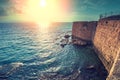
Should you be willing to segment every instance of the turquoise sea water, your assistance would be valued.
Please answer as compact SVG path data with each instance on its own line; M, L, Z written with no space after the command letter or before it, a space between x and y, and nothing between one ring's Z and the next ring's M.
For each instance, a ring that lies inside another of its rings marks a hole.
M103 66L91 47L87 46L82 47L80 46L69 44L64 47L61 47L60 44L61 39L64 38L65 33L66 34L71 34L72 27L72 23L64 23L57 25L53 25L50 27L40 27L39 25L24 23L0 23L0 80L105 80L106 76L106 72Z

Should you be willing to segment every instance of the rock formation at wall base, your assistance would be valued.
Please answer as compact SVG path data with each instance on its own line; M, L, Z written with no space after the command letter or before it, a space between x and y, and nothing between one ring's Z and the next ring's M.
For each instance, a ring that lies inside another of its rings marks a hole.
M72 43L76 45L81 45L82 46L87 45L91 45L92 43L92 41L90 40L85 40L81 38L74 36L72 36Z

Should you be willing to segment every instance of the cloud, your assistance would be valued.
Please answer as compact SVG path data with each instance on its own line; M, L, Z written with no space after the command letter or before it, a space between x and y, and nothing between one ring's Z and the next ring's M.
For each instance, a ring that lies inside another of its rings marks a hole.
M7 15L6 12L6 10L2 7L0 7L0 16L4 16Z
M21 6L23 2L26 2L22 0L0 0L0 16L4 16L17 14L21 14L22 13Z
M7 16L10 9L9 10L10 3L9 5L9 0L0 0L0 16Z
M5 4L9 2L9 0L0 0L0 4Z

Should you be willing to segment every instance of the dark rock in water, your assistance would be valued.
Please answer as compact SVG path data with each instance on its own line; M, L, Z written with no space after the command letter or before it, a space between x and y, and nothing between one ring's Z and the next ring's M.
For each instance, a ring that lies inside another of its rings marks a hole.
M60 44L60 46L64 48L66 44Z
M72 42L72 44L77 45L86 46L87 44L87 42L85 41L79 40L75 40L75 38Z
M85 68L88 70L94 70L95 68L96 67L92 65Z
M92 65L88 65L90 66L85 66L80 69L82 77L85 79L83 80L105 80L106 78L106 76L107 72L104 72L103 74L104 69L101 69L103 68L98 66ZM101 79L97 77L97 76L101 77Z
M85 66L82 68L81 68L80 72L81 70L81 75L83 76L84 80L96 80L94 79L98 74L96 68L94 65L89 65L91 66Z
M68 44L70 44L69 39L70 35L66 35L65 34L64 39L63 39L59 42L61 43L60 46L63 47L64 47Z
M83 72L88 73L95 73L96 71L96 70L95 66L91 65L92 66L85 67L81 69L82 72L85 73Z
M67 39L63 39L59 42L61 42L60 46L63 47L69 43L69 40Z
M71 36L69 35L65 35L64 38L69 38Z

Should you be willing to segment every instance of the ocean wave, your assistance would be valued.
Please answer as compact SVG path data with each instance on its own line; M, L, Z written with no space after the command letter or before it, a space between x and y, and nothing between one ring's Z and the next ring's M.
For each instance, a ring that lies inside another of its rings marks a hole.
M53 62L57 59L56 58L52 58L45 61L39 63L41 64L48 64Z
M3 78L1 79L6 79L13 73L20 67L24 65L23 63L19 62L15 62L13 63L0 66L0 79Z

